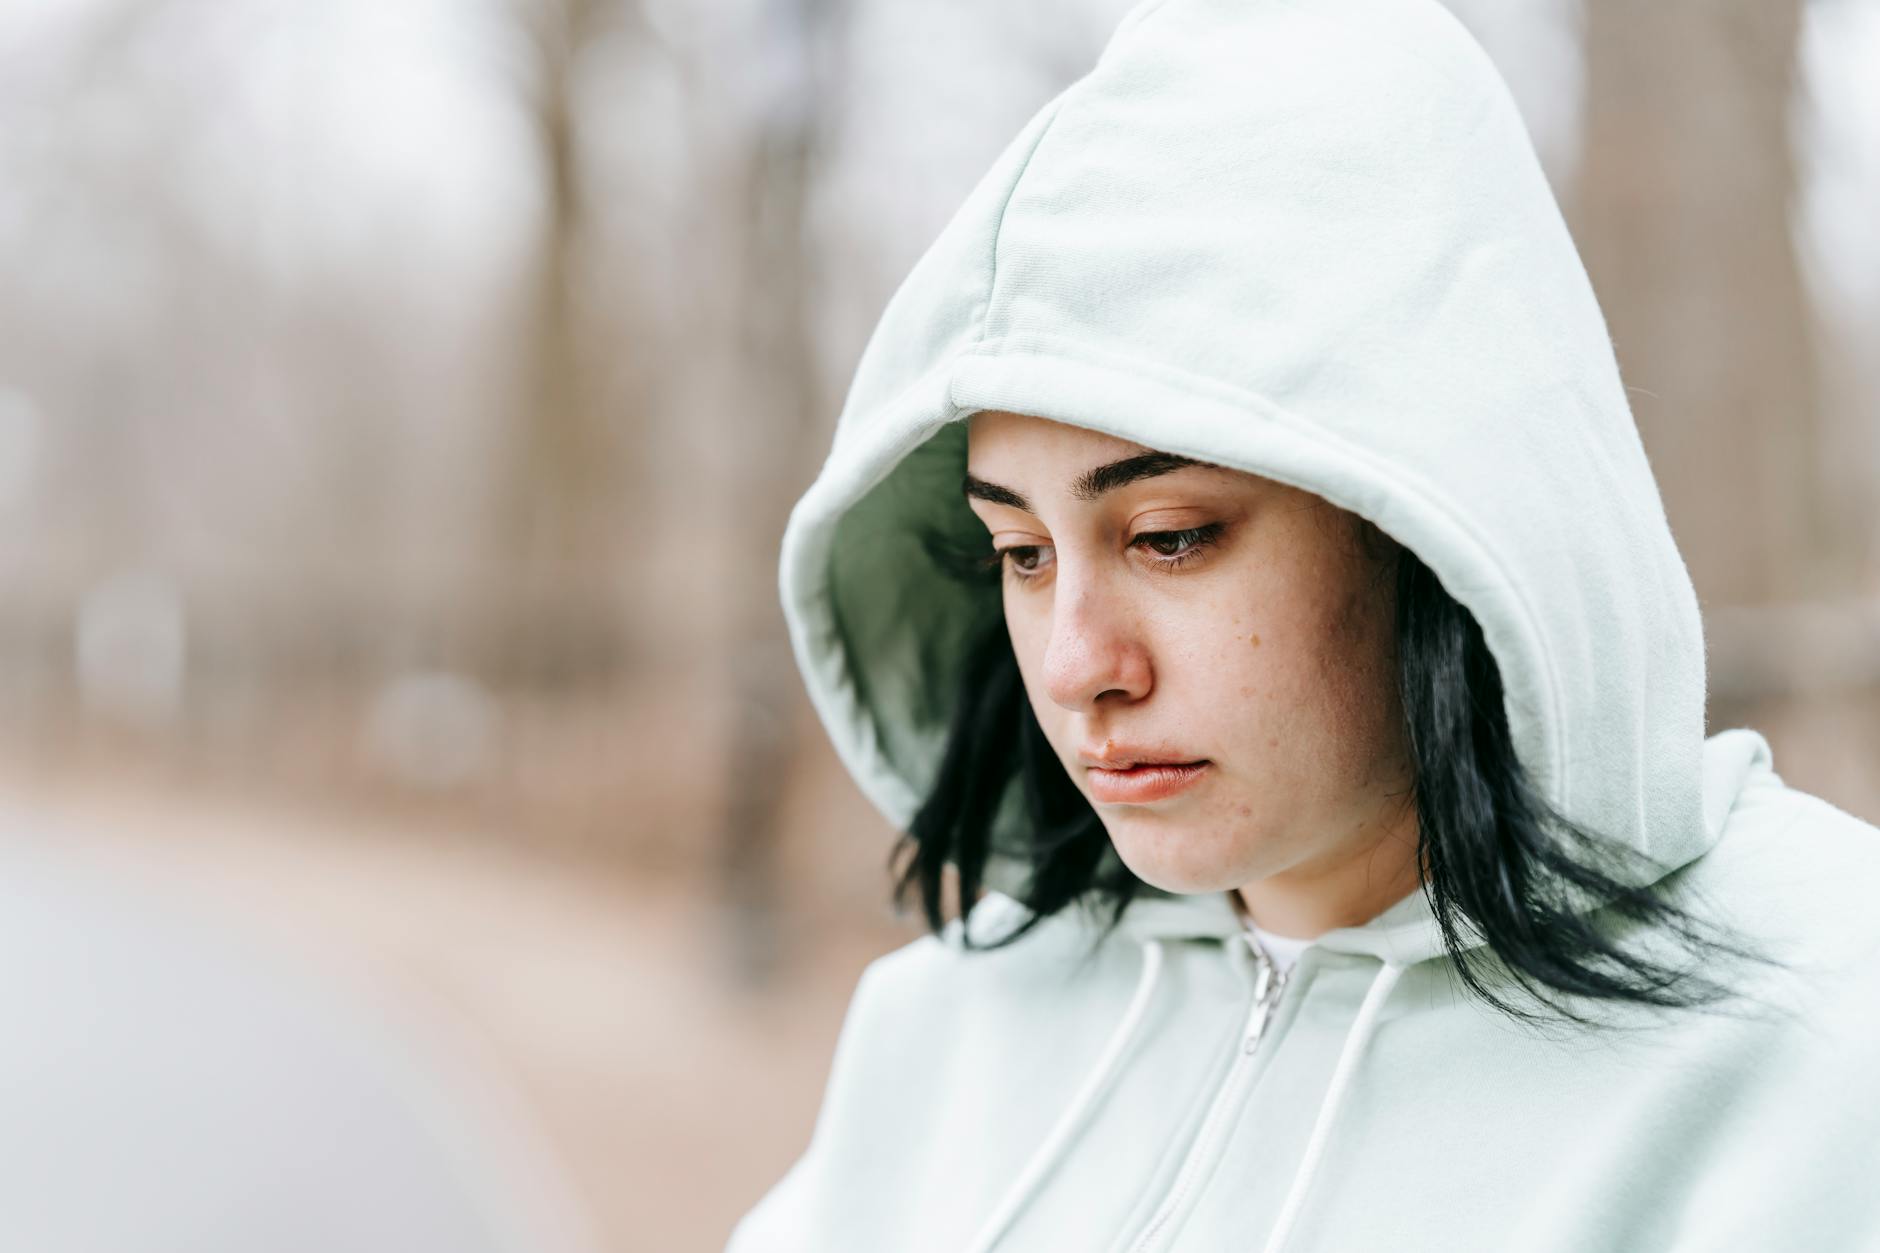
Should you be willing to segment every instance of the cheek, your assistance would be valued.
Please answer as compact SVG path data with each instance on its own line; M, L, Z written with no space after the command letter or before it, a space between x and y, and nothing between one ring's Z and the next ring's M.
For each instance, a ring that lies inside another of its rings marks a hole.
M1323 704L1322 720L1329 747L1347 777L1371 776L1379 758L1397 753L1402 732L1394 653L1394 618L1389 597L1370 584L1361 581L1328 605L1318 638L1322 641L1315 658L1316 680Z
M1045 645L1047 641L1046 627L1034 622L1026 615L1008 612L1005 619L1008 637L1022 677L1029 692L1037 690L1036 680L1039 675Z
M1392 629L1388 603L1380 606L1370 586L1313 584L1302 572L1300 581L1254 587L1244 597L1213 606L1193 620L1219 621L1225 627L1180 653L1186 705L1205 709L1215 731L1263 757L1272 752L1310 764L1315 774L1338 762L1337 774L1350 774L1354 764L1369 758L1397 715Z
M1007 615L1007 630L1030 706L1047 739L1062 757L1065 751L1063 741L1064 729L1063 725L1069 714L1046 695L1042 680L1043 654L1048 641L1048 623L1031 622L1025 615Z
M1270 736L1322 698L1320 651L1315 642L1320 629L1315 608L1295 595L1260 584L1205 605L1188 606L1180 621L1165 624L1164 677L1183 693L1182 704L1207 711L1216 729L1231 736L1239 732ZM1213 624L1213 630L1196 631L1201 623Z

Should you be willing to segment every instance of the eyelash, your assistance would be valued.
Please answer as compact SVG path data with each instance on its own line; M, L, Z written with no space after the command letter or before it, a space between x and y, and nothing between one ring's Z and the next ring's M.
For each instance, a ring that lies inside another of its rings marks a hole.
M1181 552L1167 555L1157 554L1151 558L1154 567L1165 572L1172 572L1199 559L1203 550L1216 543L1223 528L1222 523L1210 523L1198 527L1167 531L1144 532L1130 539L1130 547L1148 547L1148 541L1173 540L1182 543ZM985 561L987 568L1003 570L1021 583L1039 576L1021 570L1010 559L1010 554L1034 552L1044 545L1016 545L994 551Z

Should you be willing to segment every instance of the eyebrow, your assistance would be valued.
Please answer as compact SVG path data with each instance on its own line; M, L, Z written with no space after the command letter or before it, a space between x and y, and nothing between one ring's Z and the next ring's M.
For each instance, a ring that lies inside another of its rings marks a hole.
M1132 483L1190 467L1218 468L1207 462L1175 454L1153 451L1094 467L1080 474L1071 484L1071 496L1080 501L1093 501L1108 492ZM962 481L962 489L965 496L1011 507L1030 513L1035 512L1026 497L1011 489L979 479L967 472Z

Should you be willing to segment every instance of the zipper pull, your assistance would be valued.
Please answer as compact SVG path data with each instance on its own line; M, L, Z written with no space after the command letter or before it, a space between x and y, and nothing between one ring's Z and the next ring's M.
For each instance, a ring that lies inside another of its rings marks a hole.
M1251 1055L1256 1050L1268 1022L1286 983L1287 973L1276 966L1249 932L1245 938L1254 955L1257 965L1254 993L1255 1005L1243 1043L1243 1053Z

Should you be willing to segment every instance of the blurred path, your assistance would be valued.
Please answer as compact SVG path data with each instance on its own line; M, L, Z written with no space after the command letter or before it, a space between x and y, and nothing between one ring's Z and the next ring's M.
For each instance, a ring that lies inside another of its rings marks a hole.
M885 924L868 933L805 936L794 974L755 998L725 985L710 913L700 894L680 884L628 883L575 867L546 864L490 841L332 817L314 817L122 779L28 780L0 765L0 803L87 865L140 885L310 962L438 1050L459 1070L486 1076L494 1099L511 1099L519 1121L537 1123L594 1216L606 1250L718 1250L736 1218L779 1176L807 1139L845 1002L865 962L906 938Z
M0 1037L0 1241L7 1249L143 1253L594 1253L592 1234L538 1142L462 1068L442 1065L415 1042L294 961L142 887L78 863L33 819L0 809L0 987L5 989L5 1028Z

